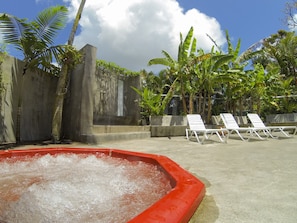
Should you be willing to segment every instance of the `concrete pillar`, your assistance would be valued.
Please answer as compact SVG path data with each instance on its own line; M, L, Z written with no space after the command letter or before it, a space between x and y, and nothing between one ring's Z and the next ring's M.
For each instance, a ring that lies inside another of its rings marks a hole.
M93 106L94 100L93 96L94 86L94 78L96 67L96 55L97 49L88 44L82 48L81 51L84 57L83 63L78 65L72 73L70 77L70 82L69 89L65 103L65 108L63 114L63 131L64 137L68 138L72 140L81 141L83 135L87 135L92 132L93 120Z

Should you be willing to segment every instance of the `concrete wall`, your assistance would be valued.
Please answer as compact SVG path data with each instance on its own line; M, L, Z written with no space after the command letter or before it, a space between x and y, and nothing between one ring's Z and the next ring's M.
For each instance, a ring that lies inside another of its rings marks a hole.
M1 104L0 127L0 142L3 143L3 142L8 143L12 143L16 142L17 135L16 134L17 124L18 118L17 120L18 108L18 99L20 95L20 88L22 79L20 73L21 67L16 59L12 58L13 57L6 56L3 63L1 65L1 70L3 89L1 93Z
M242 127L250 126L250 124L247 116L234 116L234 118L239 126ZM221 115L214 116L213 114L212 118L212 122L213 126L210 128L215 128L219 126L224 126L224 124L220 116Z
M291 123L293 125L297 123L297 113L289 113L287 114L275 114L267 115L266 118L266 123L269 124L289 124Z
M100 67L97 67L96 72L94 78L95 83L94 98L94 124L99 125L138 125L140 118L140 109L138 104L139 100L139 95L130 87L133 86L139 89L140 85L140 76L124 76L112 71L112 69L108 69Z
M177 116L165 115L163 116L152 116L150 117L151 129L151 136L154 137L161 137L168 136L166 137L175 136L183 136L185 135L185 131L188 125L187 117L185 116Z
M118 125L137 125L140 118L140 109L138 105L139 96L130 86L140 87L140 77L130 77L118 75L111 75L110 71L99 74L96 65L96 48L90 45L87 45L81 49L84 56L84 62L78 65L70 75L70 81L66 98L63 112L62 137L77 141L81 141L84 136L92 134L93 126L95 124L103 125L107 124ZM12 57L7 57L1 65L2 75L2 81L4 89L0 95L0 143L10 143L51 139L51 127L56 88L58 78L39 71L34 72L27 69L26 75L22 75L24 63Z
M54 96L56 88L57 78L45 73L35 71L27 70L24 76L22 73L24 64L23 62L12 57L7 56L1 66L2 74L2 80L4 89L1 95L1 114L0 121L1 125L0 130L0 143L14 143L17 141L31 141L49 139L51 136L51 130L52 108L54 100Z
M21 96L22 104L21 102L20 136L20 141L29 141L51 139L51 126L53 114L53 108L55 97L56 88L57 82L57 77L46 73L38 72L38 73L28 70L23 77L23 83L21 88L22 92Z

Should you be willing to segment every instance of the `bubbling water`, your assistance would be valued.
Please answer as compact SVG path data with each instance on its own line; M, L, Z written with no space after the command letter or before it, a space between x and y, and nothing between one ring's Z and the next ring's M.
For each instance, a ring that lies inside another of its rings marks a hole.
M140 161L135 161L131 162L120 158L114 158L104 155L97 156L91 155L60 154L54 156L50 155L30 157L20 160L8 159L0 161L0 221L29 223L36 222L48 223L57 222L104 222L126 222L146 209L151 205L169 192L172 188L169 181L163 172L159 171L155 165L150 164Z

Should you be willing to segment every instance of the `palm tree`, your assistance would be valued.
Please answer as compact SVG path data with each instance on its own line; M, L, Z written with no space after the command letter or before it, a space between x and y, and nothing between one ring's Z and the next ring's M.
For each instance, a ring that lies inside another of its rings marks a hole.
M56 94L56 98L54 106L54 110L52 124L52 136L53 140L55 143L60 142L61 138L62 115L63 111L63 107L65 96L67 92L67 91L64 90L67 89L67 84L69 77L69 73L73 66L74 65L79 62L80 58L75 52L71 46L73 45L74 38L78 25L86 0L82 0L74 21L70 35L68 41L66 56L63 62L61 71L58 82Z
M28 68L34 69L39 68L47 72L58 74L60 69L52 64L53 60L61 64L62 63L60 55L65 52L65 45L53 45L53 40L59 30L61 30L65 26L67 15L67 8L63 6L55 6L46 9L39 13L36 19L29 23L26 19L20 19L12 15L6 14L2 14L0 18L0 30L3 35L3 39L5 43L13 45L16 49L21 51L24 57L23 59L25 63L23 70L23 74L25 74Z
M66 93L65 91L68 79L68 72L74 65L78 63L80 59L80 55L72 46L74 37L83 8L86 0L82 0L71 31L67 45L59 45L53 46L53 39L59 30L65 27L68 12L67 8L63 6L55 6L47 8L38 14L37 19L31 22L28 22L24 19L20 19L11 15L3 14L0 18L0 29L4 36L4 41L15 46L15 48L23 52L25 65L23 71L24 75L29 67L32 69L40 68L44 71L51 73L59 77L56 94L52 124L52 135L54 143L60 141L63 106L64 98ZM57 67L52 64L55 60L61 67Z
M12 15L2 14L0 18L0 30L3 36L3 39L5 43L13 45L16 49L21 51L24 57L23 60L25 63L23 69L23 73L24 75L29 68L34 70L38 68L55 75L59 75L60 68L53 65L52 62L55 61L59 64L62 64L66 49L65 45L53 45L53 40L59 30L63 28L66 22L67 14L67 8L63 6L55 6L46 9L39 13L36 19L29 23L26 19L20 19ZM18 135L20 126L17 126L17 133L16 140L20 140ZM21 104L21 100L19 97L18 107L20 110ZM17 123L21 123L18 120Z

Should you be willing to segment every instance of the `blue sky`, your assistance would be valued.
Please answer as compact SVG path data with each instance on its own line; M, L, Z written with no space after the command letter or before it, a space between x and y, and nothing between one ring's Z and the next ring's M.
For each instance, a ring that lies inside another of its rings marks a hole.
M97 47L97 57L104 60L114 62L123 67L137 71L141 69L158 70L158 68L145 66L150 59L162 56L161 51L166 50L171 56L176 56L180 32L185 36L192 25L199 47L206 51L211 48L212 43L206 34L210 35L223 49L225 45L225 30L227 30L234 44L241 38L241 51L245 50L254 43L282 29L288 30L284 21L285 16L284 12L286 1L282 0L202 0L125 0L102 0L98 1L92 0L87 0L80 24L80 30L75 39L75 44L79 49L88 43ZM66 43L75 14L81 0L0 0L1 8L0 12L12 14L20 18L34 19L40 10L53 5L66 5L69 9L69 22L66 27L56 38L56 44L62 44ZM9 48L9 53L20 58L22 56Z
M281 29L287 30L287 27L285 23L285 13L284 13L286 4L289 0L223 0L181 0L180 4L185 7L194 7L210 16L214 17L220 22L222 30L228 30L234 41L240 39L242 42L242 50L244 50L257 41L270 35L275 33Z

